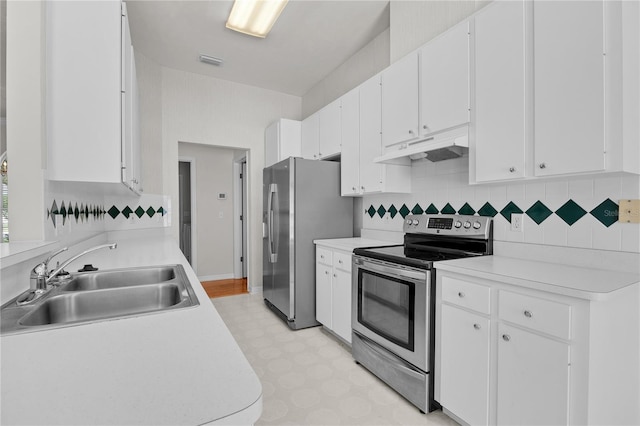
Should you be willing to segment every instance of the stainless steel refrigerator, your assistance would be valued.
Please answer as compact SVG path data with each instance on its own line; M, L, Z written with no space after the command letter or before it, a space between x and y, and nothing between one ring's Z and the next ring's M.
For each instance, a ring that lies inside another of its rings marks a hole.
M293 330L319 325L315 318L315 249L313 241L319 239L351 237L353 233L353 202L351 198L340 196L340 162L309 160L291 157L264 169L263 174L263 294L266 305L286 322Z

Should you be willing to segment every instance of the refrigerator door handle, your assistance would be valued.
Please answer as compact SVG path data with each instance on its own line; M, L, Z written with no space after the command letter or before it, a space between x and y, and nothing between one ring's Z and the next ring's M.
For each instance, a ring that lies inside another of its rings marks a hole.
M277 254L274 246L273 229L274 214L273 207L273 198L277 190L277 184L271 183L269 187L268 204L267 211L268 209L268 231L269 253L269 259L270 263L277 263Z

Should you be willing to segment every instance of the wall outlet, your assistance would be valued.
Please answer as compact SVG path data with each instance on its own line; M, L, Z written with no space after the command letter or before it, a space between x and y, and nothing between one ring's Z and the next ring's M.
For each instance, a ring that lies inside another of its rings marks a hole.
M619 222L628 223L640 223L640 200L619 200Z
M511 216L511 231L514 232L523 232L523 216L525 216L521 213L512 213Z

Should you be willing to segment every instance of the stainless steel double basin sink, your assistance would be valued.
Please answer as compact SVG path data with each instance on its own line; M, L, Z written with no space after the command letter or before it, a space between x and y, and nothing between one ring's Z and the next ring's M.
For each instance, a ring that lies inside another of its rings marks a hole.
M18 305L15 298L1 307L0 329L1 335L38 331L160 312L185 308L198 305L198 300L181 265L167 265L88 272L75 274L66 282L51 290L43 297L26 305Z

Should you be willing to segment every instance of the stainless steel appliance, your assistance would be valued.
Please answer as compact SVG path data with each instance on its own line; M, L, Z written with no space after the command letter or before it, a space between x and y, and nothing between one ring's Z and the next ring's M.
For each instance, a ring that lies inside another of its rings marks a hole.
M315 253L313 240L319 239L349 237L353 235L353 200L340 196L340 162L309 160L291 157L264 169L263 174L263 294L266 305L284 320L293 330L319 325L315 318Z
M433 368L435 278L434 261L492 254L492 219L487 217L456 215L410 215L405 218L403 229L405 233L403 245L383 247L359 248L354 250L353 265L352 354L355 360L388 384L423 412L431 411L438 407L433 398L433 378L430 373Z

